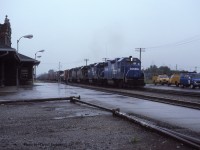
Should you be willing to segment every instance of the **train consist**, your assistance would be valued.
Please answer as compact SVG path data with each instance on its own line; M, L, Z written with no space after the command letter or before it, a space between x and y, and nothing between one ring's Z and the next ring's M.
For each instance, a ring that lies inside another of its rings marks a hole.
M138 58L134 58L132 56L128 57L116 58L112 60L107 60L106 62L102 62L91 64L86 66L78 67L66 70L64 70L64 81L67 82L91 84L102 85L112 85L118 87L133 86L131 87L139 86L143 86L145 85L144 78L144 74L141 69L141 62Z

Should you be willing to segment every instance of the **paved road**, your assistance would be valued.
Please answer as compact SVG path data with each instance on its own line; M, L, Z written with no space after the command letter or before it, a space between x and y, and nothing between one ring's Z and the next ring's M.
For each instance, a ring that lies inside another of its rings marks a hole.
M99 104L105 106L109 108L119 108L123 112L130 113L134 113L158 120L164 122L183 128L189 129L196 132L200 134L200 111L198 110L165 104L134 98L113 94L86 89L81 88L77 87L72 87L72 86L54 83L39 83L35 86L31 87L25 87L18 89L18 92L8 92L0 95L0 100L7 100L26 99L41 98L45 98L71 96L79 96L80 94L82 100L90 102Z

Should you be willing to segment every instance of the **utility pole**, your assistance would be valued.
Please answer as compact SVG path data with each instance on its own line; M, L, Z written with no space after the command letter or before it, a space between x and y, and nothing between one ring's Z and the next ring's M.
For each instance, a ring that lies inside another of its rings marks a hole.
M195 66L195 70L197 73L197 66Z
M105 62L110 58L102 58Z
M87 61L89 61L89 59L84 59L85 62L86 60L86 67L87 65Z
M58 81L60 84L60 75L61 63L59 61L59 64L58 69L59 69L58 74Z
M145 52L145 48L135 48L135 51L139 51L140 53L140 62L141 60L141 52Z

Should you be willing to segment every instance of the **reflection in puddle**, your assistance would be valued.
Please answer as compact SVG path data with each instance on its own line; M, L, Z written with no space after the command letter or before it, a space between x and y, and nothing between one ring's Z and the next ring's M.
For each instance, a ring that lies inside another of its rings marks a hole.
M53 119L55 120L59 120L67 118L68 117L55 117Z
M65 117L55 117L52 119L56 120L60 120L69 118L78 117L88 117L100 115L100 113L93 113L89 114L75 113L77 114L72 115L74 114L70 115L69 115Z

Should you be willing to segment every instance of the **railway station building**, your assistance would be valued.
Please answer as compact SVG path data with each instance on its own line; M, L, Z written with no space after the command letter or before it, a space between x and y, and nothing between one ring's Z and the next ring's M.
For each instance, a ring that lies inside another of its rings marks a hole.
M9 20L6 15L6 17L5 20L3 24L0 24L0 87L9 86L15 86L27 84L31 84L33 83L34 71L34 67L35 65L39 65L40 62L34 59L19 53L15 49L11 47L11 26Z

